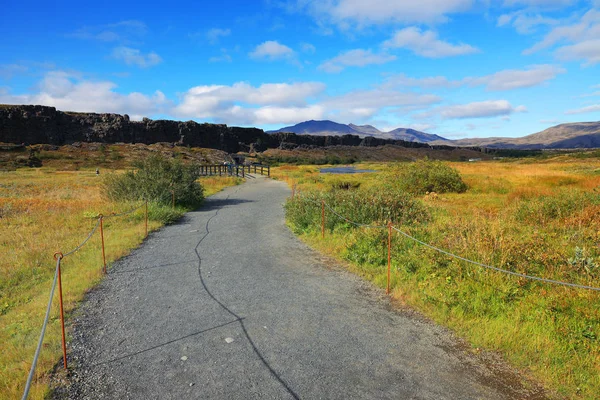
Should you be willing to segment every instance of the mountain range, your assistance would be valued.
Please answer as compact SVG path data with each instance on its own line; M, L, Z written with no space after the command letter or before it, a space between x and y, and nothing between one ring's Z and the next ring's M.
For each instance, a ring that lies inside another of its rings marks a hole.
M434 134L430 134L407 128L400 128L385 132L381 131L370 125L341 124L328 120L324 120L318 121L314 120L310 120L292 126L288 126L274 131L269 131L266 133L292 132L298 134L303 134L319 136L330 136L351 134L362 137L371 136L385 139L402 140L412 142L418 142L427 143L435 141L447 141L447 139Z
M523 149L550 149L573 148L600 148L600 121L594 122L583 122L560 124L540 132L517 138L496 137L486 138L474 138L450 140L437 135L423 132L408 128L399 128L386 132L381 131L370 125L342 124L327 120L321 121L310 120L292 126L288 126L275 131L271 131L267 133L291 132L301 135L305 134L318 136L339 135L353 134L363 137L370 136L381 138L426 143L434 145L444 145L470 147L504 148Z

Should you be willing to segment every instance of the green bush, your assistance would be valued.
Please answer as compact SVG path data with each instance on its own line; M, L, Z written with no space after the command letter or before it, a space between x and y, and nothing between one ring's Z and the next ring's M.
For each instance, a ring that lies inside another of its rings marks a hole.
M108 174L104 181L105 192L108 198L119 201L132 201L145 199L161 204L170 204L172 200L172 192L174 191L176 204L186 207L196 207L201 203L204 197L203 187L196 180L200 175L198 166L186 165L179 160L167 159L158 155L154 155L134 164L137 169L123 174Z
M440 161L424 159L407 165L397 166L387 173L387 179L393 185L400 189L416 195L421 195L430 192L442 193L451 192L460 193L464 192L468 189L457 170Z
M586 192L575 190L562 190L553 195L547 195L523 201L518 204L516 211L515 216L518 221L544 224L554 220L568 217L582 210L587 206L600 204L600 195L596 193Z
M406 193L389 188L385 190L345 190L335 189L328 192L307 192L287 202L285 207L287 218L292 224L294 228L300 231L305 231L319 228L321 224L321 203L323 199L328 206L326 210L326 226L329 230L354 228L353 224L334 214L336 213L358 224L371 224L384 225L389 221L401 225L429 221L429 213L423 204Z

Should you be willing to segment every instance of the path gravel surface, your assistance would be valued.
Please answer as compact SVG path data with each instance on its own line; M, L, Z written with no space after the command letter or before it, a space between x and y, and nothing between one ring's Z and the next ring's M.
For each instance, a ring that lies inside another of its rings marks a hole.
M73 329L69 355L72 368L68 385L60 387L54 392L54 398L93 399L415 399L468 399L545 398L540 390L523 388L512 374L463 350L463 346L445 330L410 313L393 310L380 290L329 262L297 239L285 226L282 205L289 194L286 184L256 176L241 186L230 188L208 199L200 210L189 213L178 223L151 234L142 246L115 264L104 281L88 294L84 303L72 319Z

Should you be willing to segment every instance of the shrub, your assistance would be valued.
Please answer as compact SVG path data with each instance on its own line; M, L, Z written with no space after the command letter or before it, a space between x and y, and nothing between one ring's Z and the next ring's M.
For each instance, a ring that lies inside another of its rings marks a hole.
M354 225L334 214L335 213L359 224L373 224L384 225L389 221L399 224L409 224L428 221L429 214L425 207L407 193L388 188L384 190L351 190L335 189L328 192L307 192L286 203L286 214L288 219L296 229L302 231L319 228L321 221L321 203L323 199L329 207L326 210L326 229L353 229Z
M468 187L464 182L457 170L440 161L424 159L408 165L402 170L397 167L392 169L391 173L387 173L387 178L392 184L400 189L416 195L420 195L429 192L445 193L450 192L461 193L466 191Z
M176 204L188 207L198 206L204 198L203 187L195 180L200 176L198 166L190 165L185 165L179 160L171 160L158 155L154 155L134 164L137 170L127 172L123 174L108 174L104 181L105 193L109 199L123 201L132 201L145 199L162 204L170 204L172 200L171 194L174 190Z

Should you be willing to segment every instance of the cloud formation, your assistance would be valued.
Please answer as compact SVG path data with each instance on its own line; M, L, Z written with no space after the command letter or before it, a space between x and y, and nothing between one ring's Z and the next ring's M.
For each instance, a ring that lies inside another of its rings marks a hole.
M548 32L543 39L524 51L523 54L528 55L538 52L542 50L558 46L554 53L557 58L567 61L583 60L586 67L600 63L600 11L591 9L582 16L576 24L565 24L555 27Z
M137 66L141 68L147 68L158 64L162 62L162 58L157 54L155 52L151 52L147 54L143 54L139 49L130 48L130 47L121 46L114 49L112 53L112 57L123 62L128 65L133 65Z
M537 86L555 78L559 75L566 72L564 68L552 65L545 64L529 66L520 70L503 70L492 74L479 77L466 77L460 80L450 80L443 76L417 78L409 77L404 74L399 74L388 78L387 85L394 86L432 88L444 88L448 89L464 86L485 86L487 91L501 91L512 90Z
M295 52L291 48L276 41L265 41L259 45L251 52L249 54L250 57L256 59L265 59L272 60L289 59L295 57Z
M506 116L514 113L527 111L526 107L522 105L514 107L506 100L489 100L487 101L475 102L459 105L452 105L439 107L417 116L419 118L429 118L438 116L444 119L486 118L502 116Z
M146 34L148 30L147 26L144 22L137 20L125 20L119 22L108 24L93 26L88 26L81 28L74 32L66 35L68 37L86 40L93 40L103 42L126 42L134 39L138 39Z
M93 112L127 113L133 116L144 116L162 113L172 105L161 91L157 91L151 96L136 92L125 94L116 92L117 85L108 81L94 81L82 79L81 74L62 71L52 71L47 73L38 86L36 93L15 95L5 92L0 92L0 103L17 104L42 104L66 111Z
M0 65L0 78L9 79L11 79L13 76L22 74L26 73L29 69L27 66L19 64L2 64L4 65Z
M210 30L206 33L206 37L210 44L216 44L219 42L220 38L229 36L231 34L231 30L227 29L214 28Z
M422 0L418 2L408 1L373 0L368 1L356 0L340 0L318 1L297 0L298 7L307 11L320 20L326 20L343 28L347 28L352 25L360 27L392 23L430 23L447 21L449 15L470 9L475 1L471 0Z
M564 113L570 115L574 114L578 114L594 112L600 112L600 104L594 104L596 105L592 105L577 109L569 110Z
M437 33L430 30L424 31L416 27L408 27L396 32L393 37L383 43L383 47L387 49L398 48L405 48L412 51L419 56L430 58L440 58L477 53L480 51L476 48L467 44L452 44L438 39Z
M371 50L357 49L352 50L340 54L334 58L324 61L318 68L326 72L333 73L341 72L344 69L349 66L354 66L363 67L367 65L382 64L395 60L398 57L384 53L374 54Z
M487 91L503 91L531 87L536 86L553 79L558 75L567 72L564 68L551 65L534 65L522 70L505 70L489 75L476 78L465 78L463 81L471 86L485 85Z

